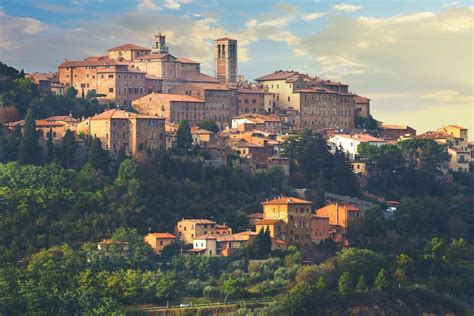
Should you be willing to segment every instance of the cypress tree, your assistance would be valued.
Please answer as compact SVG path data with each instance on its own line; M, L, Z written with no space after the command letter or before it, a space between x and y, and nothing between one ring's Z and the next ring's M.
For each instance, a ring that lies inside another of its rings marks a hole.
M47 153L46 162L49 163L53 161L54 157L54 147L52 135L53 134L52 129L51 127L48 134L47 145Z
M344 272L340 277L338 281L338 290L340 294L346 294L351 292L352 290L352 282L351 277L349 272Z
M314 201L314 205L317 209L326 205L325 192L326 191L325 186L325 181L322 170L321 172L320 170L316 191L316 200Z
M62 143L61 150L63 166L67 168L70 168L71 163L74 157L74 154L76 150L76 146L74 134L68 129L65 134L62 140Z
M101 142L98 138L94 138L91 143L91 146L89 150L88 157L88 162L90 162L95 169L101 170L105 173L103 174L108 174L109 170L109 165L110 159L107 151L103 149L102 148Z
M388 275L385 269L383 267L378 273L374 282L374 286L373 284L374 289L381 290L381 291L386 289L390 286L390 282L388 278Z
M357 282L356 286L355 291L360 293L365 292L367 292L368 289L366 283L364 275L360 275L357 281Z
M190 149L192 145L192 136L190 127L187 121L188 120L182 120L180 123L177 133L177 146L179 149L186 150Z
M21 138L18 154L18 161L22 164L37 164L41 163L42 159L41 147L38 142L36 128L35 120L32 113L31 109L28 109L25 119L24 131L22 139Z

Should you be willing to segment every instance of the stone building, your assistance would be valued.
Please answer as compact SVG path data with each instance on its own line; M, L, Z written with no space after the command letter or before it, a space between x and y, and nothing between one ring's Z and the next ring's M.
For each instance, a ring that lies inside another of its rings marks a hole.
M193 243L193 239L198 236L215 235L216 233L216 222L205 219L184 219L184 217L181 221L177 222L175 230L177 237L185 243Z
M128 155L135 155L141 151L150 150L165 150L165 119L159 117L132 113L116 109L112 109L88 118L78 124L77 133L100 139L104 149L111 151L112 154L117 154L123 148Z
M155 254L161 254L162 250L167 246L175 242L176 242L177 237L173 235L168 233L151 233L144 237L144 242L150 245L152 248Z
M354 128L354 123L356 104L355 95L348 92L348 85L343 83L327 80L323 80L318 77L313 77L293 71L277 71L273 73L256 79L260 84L263 89L272 94L274 111L285 115L292 124L294 129L300 129L307 128L315 130L323 128L332 127L346 129L350 129ZM363 111L370 111L368 105Z
M238 89L238 114L246 114L250 113L255 114L265 114L265 92L260 90L254 89L245 89Z
M220 82L225 83L237 83L237 41L226 37L214 40L215 71L215 76Z
M393 125L383 124L379 133L379 136L384 139L389 140L397 140L402 137L408 137L410 138L416 136L416 130L406 125Z
M172 94L153 93L138 99L132 102L132 105L135 110L142 114L156 116L164 118L171 123L178 123L182 120L187 120L191 125L195 125L206 118L206 108L205 101L192 96L179 94Z
M308 245L312 242L311 237L311 211L312 202L292 197L280 197L262 203L263 209L263 220L256 223L257 229L263 225L268 226L273 226L270 231L277 232L279 239L287 243L287 244L292 243L303 245ZM285 224L283 225L278 221L281 221Z
M121 105L130 105L131 101L152 92L161 92L161 82L155 78L147 77L145 72L134 67L127 62L109 58L110 57L104 56L99 57L89 57L81 61L71 61L65 60L58 68L58 79L60 83L64 85L66 89L73 86L78 92L78 97L86 96L90 92L94 92L98 95L98 99L103 102L111 101Z
M370 113L370 99L361 96L355 95L355 112L354 112L356 117L361 117L365 118L369 117Z
M175 87L169 91L173 93L191 96L205 101L205 109L206 117L215 121L221 130L224 129L230 125L231 117L236 114L238 99L237 89L231 88L225 85L219 84L195 83L186 83Z

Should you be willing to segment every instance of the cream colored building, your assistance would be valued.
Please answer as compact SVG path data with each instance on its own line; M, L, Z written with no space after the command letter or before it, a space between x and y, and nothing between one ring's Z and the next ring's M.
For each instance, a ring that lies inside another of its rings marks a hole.
M78 134L84 134L92 138L97 138L101 141L103 148L112 152L112 154L116 154L123 148L128 155L136 155L139 151L151 150L165 150L165 119L159 117L132 113L117 109L112 109L88 118L78 124L77 131Z
M312 130L331 127L346 129L350 129L354 128L355 120L355 115L356 95L348 92L348 85L343 83L327 80L323 80L318 77L313 77L293 71L276 71L276 72L256 79L262 89L270 93L273 99L273 112L285 114L288 118L294 129L308 128ZM369 112L368 105L364 111ZM265 108L267 105L268 100L265 100Z
M149 233L144 239L145 243L149 244L152 248L155 254L161 254L162 250L167 246L175 242L176 242L176 236L173 235L168 233Z
M171 123L178 123L182 120L187 120L190 125L195 125L206 118L206 110L205 101L192 96L176 94L153 93L138 99L132 102L132 107L141 114L156 116L164 118Z
M198 236L209 235L214 235L216 232L216 222L205 219L182 219L181 221L177 222L175 230L178 239L180 239L185 243L193 243L193 239Z
M263 220L255 224L260 228L264 225L271 225L275 227L272 229L274 233L278 232L278 237L280 239L288 244L294 243L303 245L307 245L311 243L311 212L312 202L292 197L280 197L275 199L268 201L262 203L263 209ZM282 221L284 224L283 226L278 220ZM275 221L268 221L270 220L277 220Z

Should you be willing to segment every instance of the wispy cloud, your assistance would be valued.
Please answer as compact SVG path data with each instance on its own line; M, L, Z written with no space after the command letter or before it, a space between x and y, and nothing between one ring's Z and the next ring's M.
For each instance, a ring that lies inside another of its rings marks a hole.
M302 18L307 21L311 21L319 18L325 15L325 13L323 12L312 12L314 13L303 14Z
M158 5L155 0L140 0L137 6L137 10L140 11L150 11L148 10L155 11L163 9Z
M335 5L332 8L338 11L347 12L354 12L359 10L360 8L361 10L361 6L344 3L340 3Z

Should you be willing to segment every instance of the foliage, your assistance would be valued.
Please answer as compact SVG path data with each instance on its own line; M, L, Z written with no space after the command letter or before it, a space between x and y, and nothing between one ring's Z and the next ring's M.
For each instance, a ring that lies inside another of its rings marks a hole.
M290 182L297 187L315 187L316 183L320 178L324 178L329 185L326 189L337 193L349 195L356 195L357 193L354 176L352 172L351 165L347 157L340 150L336 150L334 155L331 154L325 140L318 134L314 134L309 130L303 130L289 137L282 145L284 155L292 159L295 163L292 169L292 173L290 178ZM324 190L320 186L319 191Z
M207 130L218 134L219 128L217 124L214 120L210 119L206 119L202 121L201 120L198 124L198 127L201 129Z
M178 128L177 135L177 148L183 150L187 150L191 149L192 145L192 137L190 128L189 124L187 120L182 120Z
M385 269L383 267L377 274L376 278L374 282L373 288L379 290L383 290L387 289L390 285L390 281L387 273Z
M346 271L347 272L342 273L338 281L338 290L340 294L346 294L350 293L353 289L352 282L351 274L350 273Z
M38 142L38 138L35 121L32 114L32 110L28 110L27 114L25 118L25 122L23 134L19 145L18 160L21 164L40 164L42 161L42 151L40 146Z

